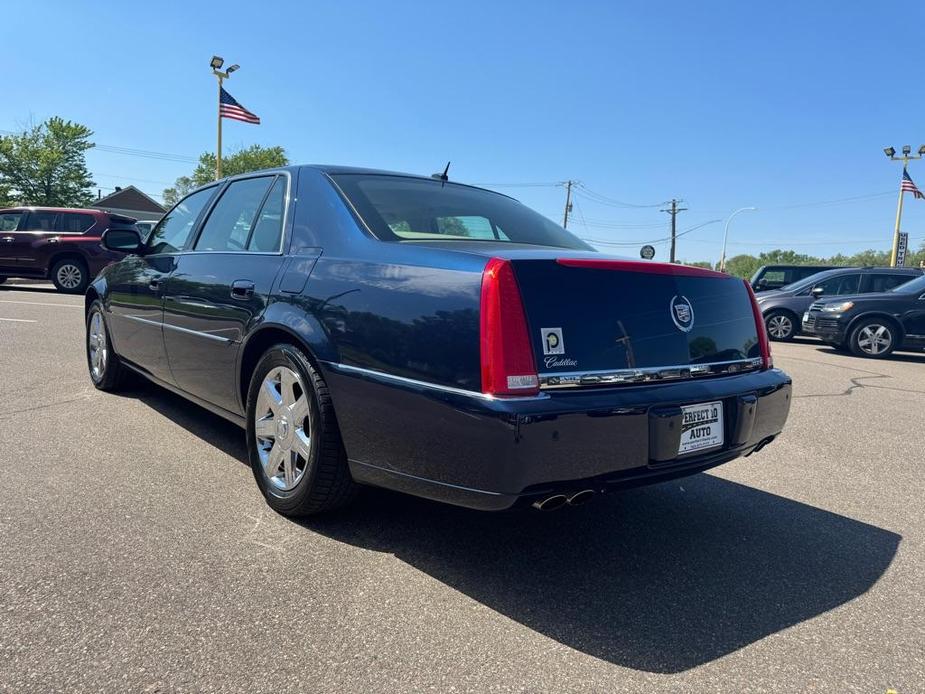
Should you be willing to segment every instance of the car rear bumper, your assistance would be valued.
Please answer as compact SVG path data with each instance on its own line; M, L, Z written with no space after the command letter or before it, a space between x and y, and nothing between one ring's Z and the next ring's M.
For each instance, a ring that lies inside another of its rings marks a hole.
M497 511L545 496L590 488L596 491L653 483L697 472L753 452L770 442L782 429L790 409L791 378L778 369L761 372L682 382L547 392L535 397L515 399L492 398L461 390L441 387L339 364L323 363L354 478L358 481L472 508ZM677 456L681 432L681 405L723 401L724 445L708 452Z

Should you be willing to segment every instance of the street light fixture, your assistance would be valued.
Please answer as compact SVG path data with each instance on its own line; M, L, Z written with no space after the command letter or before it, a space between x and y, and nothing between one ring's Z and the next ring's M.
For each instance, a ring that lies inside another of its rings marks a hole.
M726 220L724 228L724 232L722 254L719 265L719 272L725 272L726 252L729 226L732 219L740 213L746 211L755 211L757 207L743 207L732 212Z
M229 75L240 68L239 64L235 64L231 66L226 71Z
M219 70L223 66L224 60L219 56L214 55L210 62L210 66L215 70Z
M919 147L917 156L911 154L912 148L909 144L902 147L902 156L896 156L896 150L892 147L888 147L883 150L890 160L903 162L904 179L909 161L925 158L925 144ZM891 267L897 266L900 235L901 220L903 205L903 189L901 184L899 193L891 256Z

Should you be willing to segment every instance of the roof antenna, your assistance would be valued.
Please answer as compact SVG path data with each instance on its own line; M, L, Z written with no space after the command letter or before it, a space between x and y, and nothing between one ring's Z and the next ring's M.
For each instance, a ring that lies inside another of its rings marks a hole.
M448 181L448 171L450 167L450 161L448 161L446 167L442 173L436 173L432 174L432 178L440 180L444 183Z

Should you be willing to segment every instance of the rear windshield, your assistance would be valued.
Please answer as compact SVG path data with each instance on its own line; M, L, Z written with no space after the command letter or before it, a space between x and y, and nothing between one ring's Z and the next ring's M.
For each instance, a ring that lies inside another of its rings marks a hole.
M341 174L331 176L378 239L393 241L428 241L432 240L469 241L475 240L491 242L527 244L581 250L595 250L555 223L514 200L503 195L471 187L440 181L389 175L365 174Z

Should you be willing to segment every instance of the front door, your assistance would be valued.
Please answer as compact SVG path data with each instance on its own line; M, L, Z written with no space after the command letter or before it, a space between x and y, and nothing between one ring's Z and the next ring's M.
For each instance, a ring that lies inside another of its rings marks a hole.
M177 385L185 391L231 412L242 410L237 391L236 367L238 352L244 336L266 307L273 285L284 259L281 253L282 232L288 181L287 175L269 176L265 175L231 181L212 208L192 248L179 255L176 270L169 280L164 305L164 340L172 374Z
M0 214L0 275L7 274L15 275L17 269L19 250L18 252L19 231L26 216L25 211L11 210Z
M106 274L108 289L107 307L113 348L117 354L161 380L173 382L166 356L163 335L163 302L168 280L176 267L179 255L191 238L197 222L215 190L215 186L196 192L184 199L162 219L152 233L143 254L130 256L115 264Z

